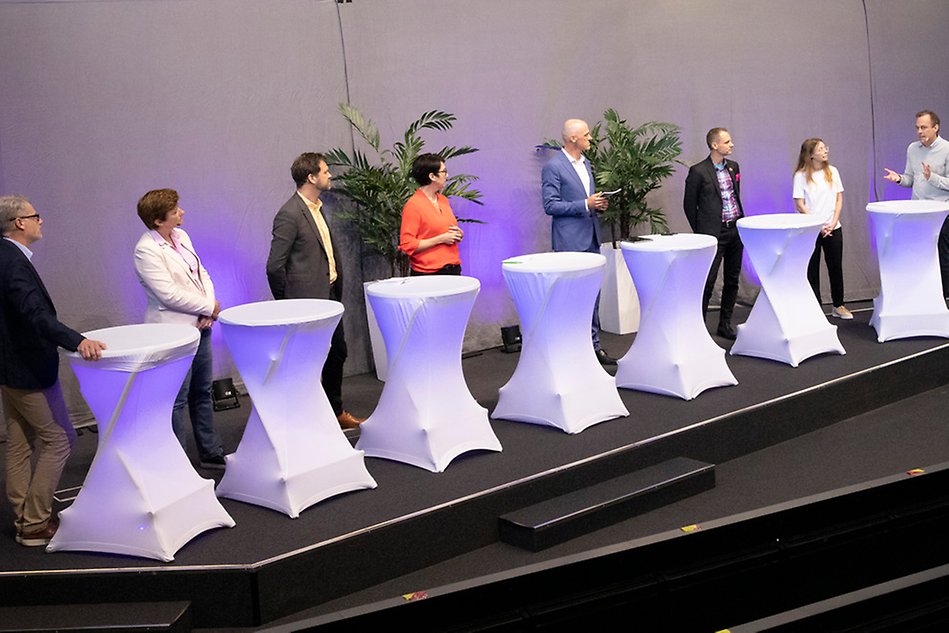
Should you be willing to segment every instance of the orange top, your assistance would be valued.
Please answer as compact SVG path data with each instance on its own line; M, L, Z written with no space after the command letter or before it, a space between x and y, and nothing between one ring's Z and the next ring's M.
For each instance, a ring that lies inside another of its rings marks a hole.
M437 193L438 210L421 190L417 189L415 193L407 202L403 210L401 227L399 248L409 256L410 266L413 270L426 273L434 272L449 264L461 264L458 245L439 244L416 253L420 240L435 237L448 231L451 226L457 226L457 222L446 196Z

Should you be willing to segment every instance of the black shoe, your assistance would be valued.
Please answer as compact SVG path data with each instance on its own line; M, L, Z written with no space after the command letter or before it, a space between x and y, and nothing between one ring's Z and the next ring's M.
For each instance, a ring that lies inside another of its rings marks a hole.
M737 335L735 330L729 322L720 322L718 326L717 333L718 336L729 340L735 340Z
M220 455L212 457L200 459L199 465L203 468L208 469L221 470L225 470L226 466L226 461L224 455Z
M617 362L614 358L610 357L604 350L600 349L599 350L595 350L597 358L601 365L606 366L616 366Z

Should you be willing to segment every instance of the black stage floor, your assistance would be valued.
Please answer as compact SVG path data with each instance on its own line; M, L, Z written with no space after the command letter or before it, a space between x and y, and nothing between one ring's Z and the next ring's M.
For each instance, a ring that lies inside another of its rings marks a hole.
M599 424L573 436L545 427L498 420L492 422L504 451L468 453L455 460L443 474L369 457L366 464L380 487L338 496L308 509L294 520L271 510L223 499L237 526L204 533L181 549L171 564L106 554L67 552L52 554L15 545L9 508L0 509L0 591L8 604L25 604L24 578L31 590L47 582L68 590L74 602L194 599L196 626L234 628L285 622L297 611L313 618L443 583L522 566L712 518L725 516L947 460L949 443L944 412L947 394L949 345L944 339L919 338L877 343L868 304L856 304L854 321L833 320L847 355L828 354L808 359L796 368L772 361L738 356L726 357L740 385L707 391L692 401L620 389L631 416ZM670 457L680 455L717 464L717 489L533 555L496 542L497 512L591 481L611 477ZM489 350L465 359L463 366L473 396L490 411L496 406L498 388L512 375L518 355ZM369 374L345 379L346 406L359 416L370 414L383 385ZM63 489L79 485L95 450L95 433L83 433L62 481ZM235 449L250 409L246 401L240 408L216 415L227 450ZM227 596L193 595L234 591L229 582L244 573L254 578L241 580L255 603L234 608ZM623 355L634 337L604 335L604 346L614 357ZM286 588L315 579L321 584L301 592ZM144 578L159 579L157 588L150 588ZM747 315L739 307L738 322Z

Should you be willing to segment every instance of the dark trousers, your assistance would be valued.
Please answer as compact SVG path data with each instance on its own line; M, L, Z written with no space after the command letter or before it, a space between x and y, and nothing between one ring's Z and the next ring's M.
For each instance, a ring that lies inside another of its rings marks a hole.
M340 415L343 409L341 389L344 363L347 357L347 348L344 333L342 319L333 333L327 359L322 370L321 382L335 415Z
M827 236L818 236L813 254L810 259L807 270L807 278L819 303L821 303L820 278L820 255L822 250L827 265L830 282L833 307L841 307L844 302L844 289L842 267L842 254L843 250L842 233L842 228L838 228Z
M321 382L335 415L339 416L343 410L343 406L341 389L343 377L343 367L348 354L345 338L342 318L332 335L330 348L322 371ZM342 302L342 289L337 282L330 286L329 299Z
M941 229L938 239L938 252L941 274L943 297L949 297L949 217L947 217Z
M703 296L703 319L706 314L720 266L724 261L723 274L723 284L719 323L730 323L737 297L742 260L743 248L735 221L728 223L723 223L718 238L718 247L709 272Z
M448 264L436 271L428 272L417 271L413 269L410 269L410 276L446 275L461 275L461 266L458 264Z

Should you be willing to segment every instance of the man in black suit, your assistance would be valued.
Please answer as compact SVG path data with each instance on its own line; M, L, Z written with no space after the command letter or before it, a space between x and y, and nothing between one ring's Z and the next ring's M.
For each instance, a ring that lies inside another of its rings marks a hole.
M733 142L726 128L712 128L707 134L706 141L710 151L709 157L691 167L685 183L684 210L693 232L710 235L718 239L718 248L707 279L703 296L703 318L706 313L720 265L724 259L722 297L717 335L734 341L736 333L730 322L737 297L743 250L736 224L737 220L744 216L740 196L740 169L738 163L727 158L734 150Z
M274 299L312 298L342 301L342 268L338 262L339 251L331 235L322 210L321 194L331 188L332 177L322 154L309 152L298 156L291 166L291 175L298 189L277 213L273 221L272 242L265 270ZM344 362L348 354L341 320L333 335L330 348L321 379L326 394L342 428L356 428L364 420L354 416L343 408L341 390Z
M58 380L59 360L57 346L79 352L86 360L98 360L105 346L102 342L88 339L59 322L52 302L31 260L33 254L30 247L42 237L42 219L25 197L13 195L0 197L0 382L7 433L6 491L14 510L17 542L26 546L42 546L48 544L58 527L58 520L52 516L53 495L76 436L68 415Z

